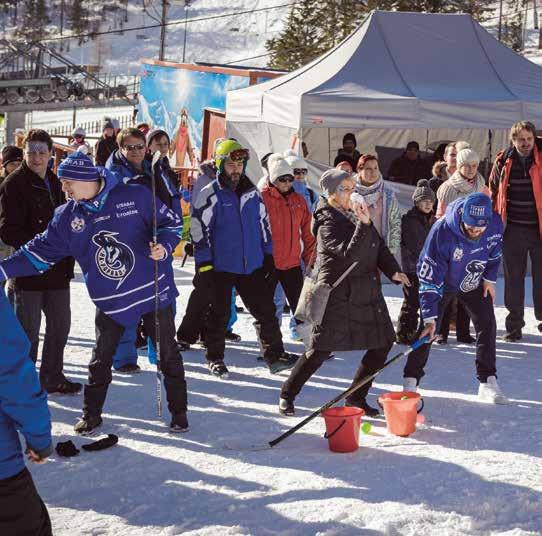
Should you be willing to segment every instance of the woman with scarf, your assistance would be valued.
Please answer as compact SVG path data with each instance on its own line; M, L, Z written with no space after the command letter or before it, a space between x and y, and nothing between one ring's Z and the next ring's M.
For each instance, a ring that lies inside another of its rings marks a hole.
M298 360L289 377L282 386L279 404L279 412L284 415L295 415L294 400L304 385L334 351L366 351L352 381L352 386L382 366L395 340L394 330L381 289L380 271L392 281L409 285L409 280L401 271L398 264L378 232L370 216L369 208L352 202L350 196L355 190L355 181L348 173L331 168L322 175L320 183L324 196L320 200L313 217L313 233L317 238L317 280L332 285L350 268L345 278L331 291L321 325L313 327L307 352ZM362 408L367 416L375 416L380 412L368 404L366 399L371 381L348 396L345 404Z
M477 153L472 148L468 147L459 151L457 155L457 168L450 178L441 185L437 191L437 199L438 205L436 215L437 219L443 216L448 205L457 199L467 196L472 193L479 192L487 193L489 196L489 191L482 176L478 171L480 159Z
M384 240L387 247L395 257L399 254L401 239L401 214L395 193L392 189L384 180L380 171L377 156L367 154L360 157L357 166L357 178L356 191L362 195L368 207L371 220L376 230Z

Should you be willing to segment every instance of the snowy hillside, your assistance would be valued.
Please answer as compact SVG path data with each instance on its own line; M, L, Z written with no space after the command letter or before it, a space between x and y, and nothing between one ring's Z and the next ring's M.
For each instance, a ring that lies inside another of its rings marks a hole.
M184 353L188 384L191 432L173 437L155 415L155 373L145 357L140 357L143 373L132 376L115 374L105 407L103 432L119 435L119 445L99 453L81 451L75 459L53 456L46 465L31 467L36 484L50 511L55 536L92 535L137 536L171 535L214 536L380 536L542 536L542 354L528 289L524 339L518 343L497 343L499 382L513 402L511 406L493 406L477 403L473 345L457 345L451 335L449 345L434 348L421 389L425 402L426 423L407 439L388 435L383 420L372 419L373 432L361 436L359 451L349 454L331 454L323 437L324 425L320 417L272 450L256 452L229 450L227 446L271 440L347 387L359 359L355 353L340 353L317 372L298 397L298 415L294 418L281 417L277 411L279 388L286 376L271 376L257 359L258 349L250 316L242 313L235 329L245 340L227 349L226 360L232 374L228 382L209 376L201 349ZM65 357L65 369L70 378L85 382L94 337L93 308L79 273L72 287L72 327ZM78 447L89 439L74 436L72 428L81 411L81 397L50 397L55 442L71 439ZM397 390L402 377L402 361L386 370L372 387L370 401L383 392ZM176 310L184 311L193 275L193 265L181 269L177 260L176 279L180 292ZM400 288L386 284L385 292L392 319L398 318ZM496 317L500 335L505 321L500 281ZM288 342L288 350L300 352L300 344Z

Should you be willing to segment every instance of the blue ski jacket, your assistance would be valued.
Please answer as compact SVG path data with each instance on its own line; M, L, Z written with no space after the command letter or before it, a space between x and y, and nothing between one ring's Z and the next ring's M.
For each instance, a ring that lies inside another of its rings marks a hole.
M196 265L212 264L215 271L239 274L249 274L263 266L264 255L272 255L272 244L268 216L265 206L256 188L247 177L243 175L236 191L221 185L218 178L202 189L195 200L191 222L191 234Z
M417 272L420 282L420 301L421 313L425 322L436 319L438 315L438 306L444 292L469 292L477 289L483 280L496 282L502 253L503 226L500 217L495 213L484 234L476 241L468 239L461 229L461 214L466 198L460 198L449 205L444 216L433 225L427 237L417 263Z
M152 311L154 307L154 261L149 257L152 238L153 218L152 200L146 188L139 185L125 185L118 182L114 175L103 169L103 188L93 200L78 202L71 200L57 209L45 232L37 236L0 264L0 280L16 276L41 274L65 256L73 256L80 264L90 296L97 307L123 326L136 325L142 315ZM157 214L158 242L165 247L167 255L160 261L158 279L160 308L168 305L178 296L169 259L181 236L183 224L173 211L157 200Z
M41 387L33 362L29 357L30 344L11 307L4 293L0 291L0 457L0 481L18 474L26 467L18 432L22 433L27 446L43 457L49 455L52 451L51 423L46 394Z

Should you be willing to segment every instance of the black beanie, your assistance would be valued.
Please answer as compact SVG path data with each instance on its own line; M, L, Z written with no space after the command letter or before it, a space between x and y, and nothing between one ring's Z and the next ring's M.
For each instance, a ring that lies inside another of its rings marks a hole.
M13 145L7 145L2 148L2 166L6 166L9 162L23 161L23 150Z
M335 167L342 162L346 162L350 164L352 168L352 170L355 170L355 164L353 160L349 155L344 154L340 154L335 158L334 162L333 167Z

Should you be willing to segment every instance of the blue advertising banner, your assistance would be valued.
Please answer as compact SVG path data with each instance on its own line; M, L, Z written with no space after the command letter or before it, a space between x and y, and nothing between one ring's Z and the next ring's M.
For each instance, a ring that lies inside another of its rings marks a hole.
M161 128L168 133L175 147L175 154L171 157L172 165L193 167L200 158L202 139L204 108L212 108L225 111L226 93L231 90L247 87L249 83L249 77L210 72L206 72L159 65L142 64L138 120L149 123L152 128Z

